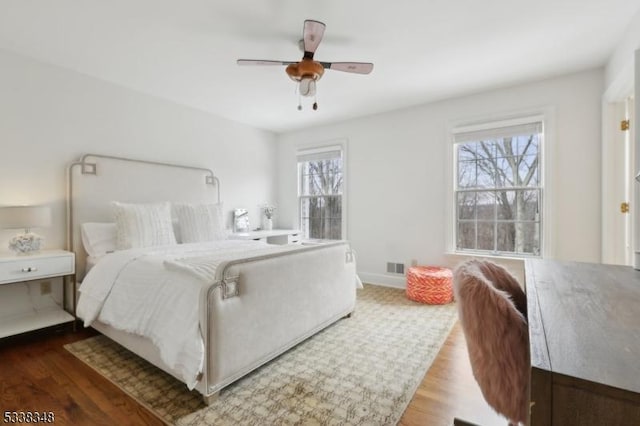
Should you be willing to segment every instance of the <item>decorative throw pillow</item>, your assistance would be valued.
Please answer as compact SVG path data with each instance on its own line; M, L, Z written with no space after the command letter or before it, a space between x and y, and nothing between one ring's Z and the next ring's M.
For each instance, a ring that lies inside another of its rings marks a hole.
M131 248L146 247L177 244L173 230L170 205L168 202L152 204L133 204L112 202L116 226L116 246L119 250Z
M181 239L181 243L188 243L213 241L226 239L226 232L224 226L222 203L214 204L180 204L174 205L174 212L178 220Z
M116 238L117 232L115 223L83 223L81 226L81 236L83 245L88 255L94 257L98 258L112 251L116 250Z

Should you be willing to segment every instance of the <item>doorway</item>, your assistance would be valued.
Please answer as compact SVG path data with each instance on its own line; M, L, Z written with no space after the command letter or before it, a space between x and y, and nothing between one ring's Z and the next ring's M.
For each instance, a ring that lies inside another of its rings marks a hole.
M634 97L630 95L618 101L604 104L603 130L602 209L603 218L602 237L602 262L610 264L633 265L633 224L631 218L637 216L634 210L634 189L635 175L634 160L635 156L634 141Z

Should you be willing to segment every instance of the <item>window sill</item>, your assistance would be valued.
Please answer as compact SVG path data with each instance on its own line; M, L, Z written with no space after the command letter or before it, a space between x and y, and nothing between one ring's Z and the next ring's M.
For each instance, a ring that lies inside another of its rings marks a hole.
M444 256L448 259L448 263L452 265L457 265L467 260L474 259L485 259L504 266L510 269L521 271L524 271L524 262L526 258L522 257L518 257L494 255L480 253L452 252L445 252Z
M502 260L516 262L516 261L523 262L527 259L541 259L543 256L515 256L495 254L476 252L468 252L448 251L443 254L448 256L464 258L464 257L473 258L482 258L494 260Z
M524 283L524 261L528 258L537 258L532 256L528 257L518 257L494 255L481 253L445 252L444 257L448 259L447 263L451 265L453 269L466 260L475 259L482 259L489 260L503 266L514 275L521 285Z

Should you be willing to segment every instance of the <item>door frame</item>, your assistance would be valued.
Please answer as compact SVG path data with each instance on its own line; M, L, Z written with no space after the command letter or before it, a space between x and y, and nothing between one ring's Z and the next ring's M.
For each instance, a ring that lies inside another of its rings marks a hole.
M634 194L634 177L636 173L635 144L632 133L636 124L633 115L633 79L629 79L625 84L618 85L603 96L602 107L602 139L601 146L602 162L601 189L602 193L601 204L602 223L601 228L601 263L632 265L634 257L634 225L632 219L635 215L636 206ZM625 116L631 123L631 130L625 133L620 128L620 122ZM630 205L630 213L625 216L620 211L620 204L625 201Z

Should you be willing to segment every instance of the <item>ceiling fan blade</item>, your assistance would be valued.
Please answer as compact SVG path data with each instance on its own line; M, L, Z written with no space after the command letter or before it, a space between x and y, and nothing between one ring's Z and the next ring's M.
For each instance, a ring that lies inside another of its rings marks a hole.
M313 59L313 56L318 46L321 41L326 27L324 23L318 21L312 20L305 20L304 23L303 33L304 49L304 58L309 59Z
M297 62L294 61L287 61L265 60L254 60L242 59L238 59L237 62L238 65L273 65L287 65L292 64Z
M336 62L332 63L328 62L321 62L322 66L326 69L341 71L345 72L363 74L369 74L373 69L373 63L349 62Z

